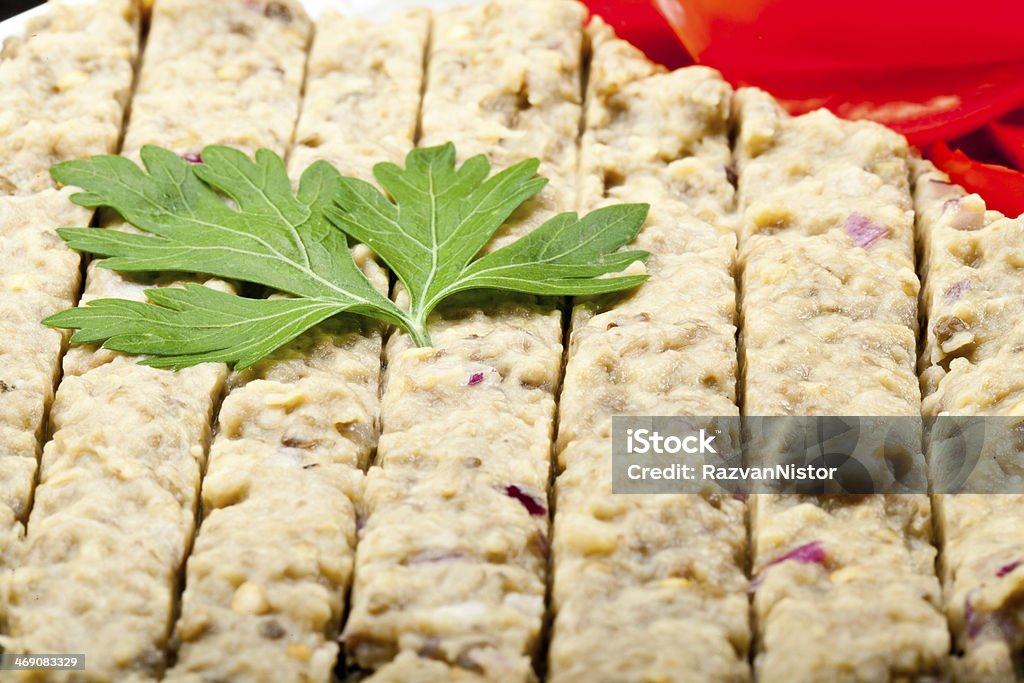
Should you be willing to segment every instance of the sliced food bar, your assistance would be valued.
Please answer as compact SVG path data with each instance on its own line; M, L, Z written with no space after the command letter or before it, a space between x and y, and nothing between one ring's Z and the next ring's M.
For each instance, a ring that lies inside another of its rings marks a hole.
M65 247L55 231L60 226L89 224L93 212L69 203L70 190L56 190L48 172L54 162L116 151L139 48L140 12L135 0L104 0L85 7L53 2L44 14L28 23L26 37L8 39L0 63L0 255L0 429L0 564L22 532L30 505L45 416L51 402L67 334L39 324L45 317L76 304L80 290L80 255Z
M290 145L300 105L295 93L303 82L306 51L311 37L311 24L299 1L229 0L214 3L197 0L156 0L143 62L151 68L143 68L131 105L131 118L123 147L124 154L133 158L144 144L161 144L192 160L209 144L229 145L251 153L264 146L283 155Z
M426 9L414 9L399 13L387 22L377 23L328 11L316 21L316 36L309 57L301 114L296 128L294 145L289 156L289 165L296 174L318 159L327 159L344 175L372 180L374 165L384 161L401 163L414 143L423 88L425 48L431 17Z
M611 493L612 416L617 415L737 416L734 267L736 240L732 222L733 198L728 130L731 89L717 73L700 66L666 73L596 19L590 26L592 49L581 151L581 207L589 209L616 202L649 202L653 209L633 247L652 252L646 268L651 279L629 293L575 303L565 380L560 399L557 477L553 543L553 627L547 673L551 683L651 681L749 681L745 503L728 495L627 495Z
M361 495L362 475L376 446L380 422L379 396L383 326L367 319L347 315L316 327L248 370L230 376L202 490L204 517L188 564L180 617L175 632L176 664L166 678L173 681L242 680L330 681L338 655L338 636L354 562L357 514L354 505ZM314 160L326 159L342 171L371 179L371 162L400 162L412 144L418 115L429 14L414 10L379 26L329 12L318 20L306 81L306 95L289 166L294 179ZM382 292L387 292L388 279L363 246L355 247L356 261Z
M561 312L551 303L530 298L473 292L441 307L428 322L434 347L414 349L407 335L394 335L386 347L387 373L382 407L383 427L376 464L367 477L366 524L359 537L351 612L344 636L347 654L363 668L378 670L379 680L397 680L419 660L431 680L528 681L543 623L548 522L547 495L555 402L561 363ZM435 16L422 117L422 146L454 142L461 159L484 152L497 170L532 156L541 160L541 174L552 180L537 199L522 208L490 247L526 233L558 211L571 210L575 202L576 137L580 116L583 6L566 0L503 1L443 11Z
M991 416L991 427L979 461L964 483L968 493L934 495L936 523L941 543L940 567L944 588L945 607L954 639L954 672L957 682L1004 683L1021 680L1024 655L1024 542L1019 530L1024 519L1024 497L1017 488L1024 472L1019 442L1021 407L1024 401L1024 374L1019 361L1024 335L1024 310L1020 295L1024 280L1019 268L1024 251L1024 218L1010 218L986 209L983 199L955 185L928 162L918 160L915 166L914 196L924 269L923 296L926 330L920 366L926 416Z
M77 303L80 284L79 254L64 246L54 229L59 226L85 224L91 219L91 212L70 203L71 189L61 191L46 190L35 195L20 197L0 197L0 317L0 497L0 563L6 566L9 553L23 532L23 525L29 509L41 442L44 416L52 400L61 356L67 337L66 333L40 324L44 318Z
M121 133L124 109L130 97L135 59L139 50L140 4L137 0L98 0L92 3L50 2L46 12L28 22L25 37L6 40L0 58L0 196L31 194L55 187L48 168L56 162L116 151Z
M177 373L140 366L135 358L87 347L75 347L65 358L64 373L51 414L52 440L45 446L36 498L28 523L26 542L9 584L8 631L3 644L8 652L86 653L88 670L67 675L76 680L152 680L162 676L182 563L192 540L200 482L212 417L227 371L221 363L198 366ZM283 154L297 114L309 27L298 2L263 4L249 1L161 0L154 7L145 60L126 137L125 153L133 158L144 143L160 144L186 155L196 152L202 143L269 147ZM130 279L106 269L90 267L84 299L113 296L141 300L150 280ZM240 69L249 75L242 89L234 76Z
M914 273L914 245L906 141L875 124L842 122L823 110L790 119L769 96L757 90L740 90L736 99L739 127L736 148L739 182L743 411L749 415L917 416L921 407L915 372L917 278ZM754 671L764 683L846 680L868 681L917 679L943 674L949 643L934 566L929 500L926 495L856 495L825 497L765 494L752 497L752 585L757 648Z

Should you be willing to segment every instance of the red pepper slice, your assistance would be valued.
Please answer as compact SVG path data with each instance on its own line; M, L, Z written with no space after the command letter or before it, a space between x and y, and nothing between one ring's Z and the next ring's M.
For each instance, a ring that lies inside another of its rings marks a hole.
M691 64L692 60L680 43L665 19L654 7L654 0L583 0L592 14L600 16L615 29L617 35L641 49L653 61L672 69Z
M860 0L856 2L823 2L819 0L656 0L691 54L698 60L741 74L783 78L809 71L826 75L868 69L881 69L883 75L893 68L917 70L942 67L993 64L1024 59L1024 44L1020 39L1020 27L1024 20L1024 5L1017 0L974 0L968 9L961 0Z
M906 136L911 143L921 145L957 137L982 127L988 122L1024 104L1024 62L979 66L918 70L890 70L885 77L871 78L871 73L832 75L817 85L808 80L781 83L771 91L794 115L819 107L826 107L838 115L850 119L868 119L881 123Z
M976 0L968 13L960 0L862 0L852 3L811 0L655 0L683 42L698 61L717 68L735 85L757 85L772 93L794 114L825 106L844 118L866 118L886 124L918 145L955 137L984 126L987 122L1024 104L1024 42L1019 39L1019 28L1024 22L1024 4L1016 0Z
M1024 173L1004 166L979 162L971 159L959 149L953 151L943 142L937 142L930 147L929 156L938 168L948 174L952 182L961 185L969 191L977 193L985 199L988 207L1011 217L1016 217L1024 212Z
M1024 169L1024 109L1020 109L989 124L988 131L990 137L1004 155L1010 159L1019 168Z

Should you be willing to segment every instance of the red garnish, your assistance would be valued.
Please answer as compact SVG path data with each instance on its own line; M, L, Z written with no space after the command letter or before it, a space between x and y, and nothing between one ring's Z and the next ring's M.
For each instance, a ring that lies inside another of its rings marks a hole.
M889 234L889 229L878 224L859 213L854 213L849 216L844 226L846 232L852 239L855 245L866 249Z
M676 39L667 21L659 14L651 0L584 0L591 13L602 17L616 32L618 36L628 41L643 51L654 61L669 67L674 68L691 64L692 60Z
M536 516L546 515L547 510L545 504L536 497L519 486L513 485L508 485L505 489L506 495L515 499L521 503L531 516Z
M773 94L790 113L798 114L824 107L844 118L874 120L906 136L912 144L924 147L983 130L1009 163L1024 171L1024 42L1016 35L1024 18L1024 4L1015 2L988 3L983 12L965 13L957 0L911 0L905 3L871 0L854 3L826 3L810 0L654 0L695 61L718 69L735 86L758 86ZM982 196L990 207L1014 218L1024 212L1024 181L1013 170L959 156L949 161L962 169L958 172L935 160L957 183ZM654 33L637 39L656 40ZM843 28L839 30L821 30L822 26Z
M1019 77L1024 64L1024 46L1016 33L1024 17L1024 5L1012 2L988 3L982 12L965 13L957 0L912 0L896 3L885 0L862 0L856 4L803 0L655 0L697 62L717 68L735 85L758 85L779 98L795 114L824 106L847 118L866 118L880 122L906 135L916 145L962 135L1024 104L1024 81Z
M479 384L483 382L485 376L484 372L476 372L470 375L467 384L469 386L474 386Z
M1006 564L1000 567L996 572L996 577L1001 578L1012 572L1022 564L1022 560L1019 560Z
M1013 162L1019 168L1024 168L1024 108L1018 110L990 123L988 127L988 132L993 141L999 148L1000 152Z
M969 191L981 195L985 200L988 207L1011 217L1016 217L1024 212L1024 173L1004 166L979 162L972 159L960 150L952 150L943 142L932 144L928 154L938 168L946 173L954 183L961 185Z
M197 153L186 153L179 156L188 162L194 164L198 164L202 162L201 156Z

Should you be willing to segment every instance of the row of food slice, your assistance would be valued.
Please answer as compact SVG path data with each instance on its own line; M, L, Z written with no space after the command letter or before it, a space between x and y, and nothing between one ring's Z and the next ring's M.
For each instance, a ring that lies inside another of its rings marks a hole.
M228 373L224 366L211 364L174 374L141 367L130 358L85 347L71 349L64 359L63 376L49 415L49 439L43 451L34 502L24 538L10 569L6 631L14 641L7 648L26 652L71 651L80 642L89 661L85 674L69 674L93 679L149 680L165 671L168 625L178 599L179 573L193 540L200 483L209 444L211 421ZM166 3L155 11L145 50L146 67L139 70L120 152L136 161L143 144L161 144L187 155L198 153L206 142L224 142L252 151L261 146L285 153L298 111L310 25L306 19L273 23L260 13L202 11L202 2ZM125 278L92 265L88 271L82 300L113 296L142 300L144 288L154 283ZM121 11L113 2L76 10L97 13ZM106 229L130 230L112 217L105 218ZM202 13L203 31L192 26ZM124 577L120 586L111 577Z
M70 190L58 190L48 176L49 165L57 160L117 151L123 116L131 91L134 62L138 53L140 16L134 1L108 2L97 13L60 5L30 23L26 30L31 39L8 39L0 56L0 251L0 431L0 554L5 555L21 535L31 502L44 416L52 398L66 336L37 324L44 317L76 303L80 292L79 257L64 248L52 227L64 224L88 224L93 214L69 203Z
M740 120L737 141L742 356L744 363L744 412L757 415L919 415L920 399L915 368L917 278L914 271L914 237L906 142L879 126L845 124L823 111L788 119L765 93L742 90L736 98ZM928 496L921 494L824 498L760 495L751 498L752 573L760 577L752 599L758 642L755 664L762 680L913 680L942 674L950 646L935 573ZM792 561L777 562L792 552Z
M909 154L903 139L873 125L843 123L822 112L790 119L763 93L731 90L709 69L662 72L597 22L585 33L583 8L572 2L498 3L437 13L411 12L381 27L327 14L314 29L297 3L157 1L121 152L134 159L146 142L168 146L188 158L210 143L289 153L293 176L320 157L364 178L375 160L399 161L409 146L454 140L462 158L485 152L497 168L533 155L552 184L493 243L522 235L556 212L620 201L651 201L653 210L636 246L651 252L650 281L633 293L578 303L571 310L563 387L563 301L467 294L432 319L433 349L415 349L406 337L358 320L328 322L246 373L211 364L171 375L101 349L75 348L66 357L32 504L32 469L63 340L58 333L20 357L41 329L33 321L77 298L78 265L50 232L65 217L67 192L39 186L51 161L113 150L117 136L60 151L50 133L51 153L17 166L2 233L9 279L31 278L32 286L4 291L0 303L27 322L11 332L0 375L5 420L34 391L33 408L5 426L3 462L19 463L19 485L8 485L11 536L5 543L4 647L15 652L86 652L90 680L327 680L340 655L379 681L533 680L540 668L551 681L697 680L738 681L920 680L946 674L953 632L954 670L964 680L1015 680L1019 543L1013 533L1019 498L876 496L848 498L612 495L608 456L612 414L724 415L745 414L920 414L915 361L917 283ZM926 303L925 412L1012 413L1012 405L987 405L985 387L1001 378L1018 317L1011 302L981 320L960 299L1011 290L1013 255L989 259L1020 225L987 213L924 167L915 182ZM139 35L132 3L105 0L78 21L120 21L132 37L112 65L86 53L129 81ZM146 283L90 267L84 295L141 298ZM126 100L121 89L89 88L78 106L114 127ZM33 52L16 44L0 71L14 85ZM933 569L932 508L940 522L944 594ZM366 252L356 258L383 289L387 277ZM44 310L29 295L38 287L63 296ZM59 194L46 213L23 207ZM56 87L78 64L48 74ZM953 343L956 360L930 359Z

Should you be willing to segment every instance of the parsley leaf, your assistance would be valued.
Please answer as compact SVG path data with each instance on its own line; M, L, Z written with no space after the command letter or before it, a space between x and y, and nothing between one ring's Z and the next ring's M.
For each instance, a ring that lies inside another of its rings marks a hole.
M642 204L618 205L595 211L581 220L573 213L559 214L519 240L478 259L472 260L518 207L542 189L547 180L535 177L540 163L534 159L525 160L489 178L490 164L482 154L455 168L455 147L450 143L439 147L415 149L408 154L405 169L389 163L377 164L373 174L393 201L371 184L355 178L342 178L342 195L335 210L327 212L331 220L343 231L372 248L400 279L409 292L411 317L416 328L425 328L427 317L441 301L455 293L471 289L486 288L550 295L600 294L634 287L647 278L642 276L594 279L598 276L618 272L634 261L646 259L646 252L611 253L634 239L646 217L649 207Z
M374 172L387 194L361 180L344 177L322 160L307 167L294 191L281 158L269 150L259 150L253 159L232 148L213 146L203 150L201 164L191 164L168 150L151 146L142 149L143 169L123 157L106 155L54 165L50 172L59 183L83 188L71 200L85 207L110 207L141 232L88 228L63 228L58 231L72 248L104 257L98 265L117 271L201 273L255 284L291 295L287 298L251 299L197 284L146 290L150 303L102 298L45 319L45 325L75 329L73 343L98 343L117 351L150 356L144 364L177 369L210 361L232 362L239 369L249 366L317 324L339 313L355 313L391 323L408 332L419 346L430 345L426 318L439 303L456 292L485 288L549 295L600 294L635 287L646 275L607 277L648 256L644 251L616 251L634 239L647 215L647 205L613 205L580 218L572 213L556 216L519 240L478 258L492 236L524 202L541 190L546 181L536 176L538 161L529 159L490 177L488 160L478 155L456 168L454 147L450 145L412 150L404 167L379 163ZM352 259L349 236L368 245L396 274L410 293L410 309L403 310L374 287Z
M193 283L182 286L145 290L146 297L156 305L121 299L100 299L89 302L87 306L66 310L52 316L45 322L59 327L80 328L73 338L76 343L104 342L106 348L132 354L150 354L157 357L143 361L149 366L179 369L204 362L234 362L238 369L249 367L273 350L295 338L308 329L345 309L328 301L310 298L249 299Z

